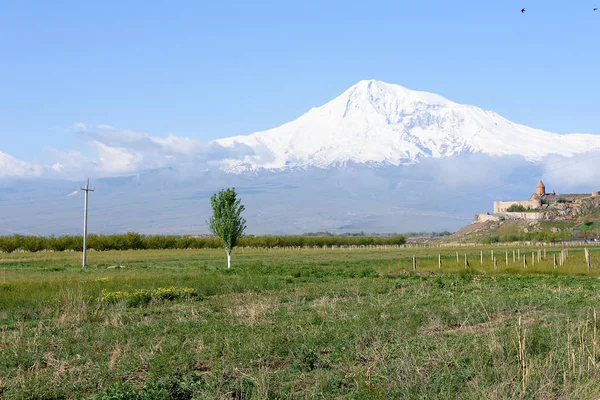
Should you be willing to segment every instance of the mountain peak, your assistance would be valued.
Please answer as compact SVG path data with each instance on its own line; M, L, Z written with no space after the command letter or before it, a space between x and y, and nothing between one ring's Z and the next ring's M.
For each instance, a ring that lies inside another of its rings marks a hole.
M393 84L378 80L372 79L366 80L361 80L354 85L347 89L346 92L352 90L377 91L385 90L392 91L400 91L413 92L415 91L405 87L397 84Z
M413 90L397 84L392 84L377 80L362 80L345 91L342 95L363 94L369 96L369 99L376 100L386 98L391 98L399 102L440 104L441 103L454 103L441 96L430 92Z
M357 83L349 88L348 90L353 90L351 89L360 90L369 90L377 88L384 88L387 86L393 86L385 82L373 79L368 79L366 80L361 80ZM403 87L399 85L392 85L394 86ZM404 89L409 90L409 89L404 88Z

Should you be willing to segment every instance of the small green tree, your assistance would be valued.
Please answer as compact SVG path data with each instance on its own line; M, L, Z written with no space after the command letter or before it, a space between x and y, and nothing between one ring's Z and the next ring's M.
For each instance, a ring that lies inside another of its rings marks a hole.
M241 199L238 198L235 188L228 188L215 193L210 199L213 212L213 216L208 221L209 228L212 233L219 238L227 254L228 269L231 267L231 251L236 245L239 238L241 238L246 227L246 221L240 214L246 209L241 203Z
M531 210L527 208L522 205L516 204L514 204L509 207L508 207L506 211L509 212L526 212Z

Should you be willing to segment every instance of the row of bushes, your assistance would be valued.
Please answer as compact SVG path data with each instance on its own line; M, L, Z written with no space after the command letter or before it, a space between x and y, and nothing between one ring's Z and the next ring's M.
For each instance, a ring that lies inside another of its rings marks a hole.
M218 248L223 247L217 237L206 237L146 235L131 232L126 234L106 235L88 234L87 248L99 251L114 250L170 249L189 249ZM406 241L404 236L382 237L352 237L338 236L322 237L300 236L244 236L238 243L239 247L271 248L278 247L315 247L378 245L403 245ZM0 236L0 251L9 253L20 250L29 252L50 251L80 251L83 246L82 236L64 236L54 237L12 235L14 236Z
M525 207L522 205L516 204L514 204L512 205L505 210L508 212L538 212L542 211L540 209L536 209L529 207Z
M522 242L539 242L550 243L559 242L572 239L572 235L568 232L525 232L517 234L495 235L489 235L483 238L482 243L485 244L501 243Z

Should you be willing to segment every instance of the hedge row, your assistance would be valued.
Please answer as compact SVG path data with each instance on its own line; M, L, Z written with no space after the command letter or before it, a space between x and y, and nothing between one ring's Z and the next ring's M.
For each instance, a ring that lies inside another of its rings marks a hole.
M126 234L108 235L88 235L88 248L99 251L112 250L170 249L189 249L218 248L222 247L219 239L212 237L145 235L131 232ZM403 245L406 241L404 236L382 237L353 237L339 236L323 237L301 236L244 236L238 243L239 247L271 248L278 247L315 247L378 245ZM0 236L0 251L7 253L21 250L30 252L49 251L81 251L83 244L82 236L61 236L57 237L29 236L15 235L13 236Z
M536 242L553 243L572 239L572 234L568 232L530 232L526 233L513 234L499 235L489 235L483 238L481 242L484 244L503 243L520 242Z

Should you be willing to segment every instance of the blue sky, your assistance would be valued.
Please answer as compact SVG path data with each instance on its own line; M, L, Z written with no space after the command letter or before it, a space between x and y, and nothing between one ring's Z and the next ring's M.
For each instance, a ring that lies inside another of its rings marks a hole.
M0 7L0 151L27 160L47 157L44 147L67 150L84 146L72 126L78 122L93 125L104 124L163 137L170 134L205 140L250 133L278 126L329 100L362 79L377 79L440 94L452 100L494 110L512 121L555 132L600 133L600 13L591 10L600 6L600 0L554 1L543 0L451 1L255 1L214 2L118 1L4 2ZM518 11L524 6L528 11L523 15Z

